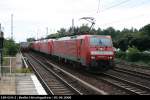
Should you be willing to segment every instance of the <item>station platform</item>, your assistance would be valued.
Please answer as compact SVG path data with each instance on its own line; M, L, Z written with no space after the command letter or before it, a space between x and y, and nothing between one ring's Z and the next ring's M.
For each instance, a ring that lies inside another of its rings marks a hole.
M0 81L0 95L47 95L47 94L37 78L34 74L30 73L17 73L17 74L5 77L3 76L1 80Z
M0 80L0 95L16 95L16 89L15 78L14 74L13 76L7 76L9 75L5 76L2 76Z

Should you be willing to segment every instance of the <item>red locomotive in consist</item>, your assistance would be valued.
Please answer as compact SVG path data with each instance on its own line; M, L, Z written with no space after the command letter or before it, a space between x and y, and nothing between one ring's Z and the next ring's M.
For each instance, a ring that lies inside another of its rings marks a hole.
M27 42L21 42L20 45L20 51L24 52L28 52L29 50L29 43Z
M54 40L50 39L46 40L42 40L33 42L31 46L33 50L35 50L44 53L52 55L50 56L55 56L59 58L59 59L63 59L64 61L73 62L75 66L75 64L80 64L84 66L87 69L104 70L112 68L114 65L114 50L111 37L110 36L94 35L79 35L77 36L65 37L58 39Z

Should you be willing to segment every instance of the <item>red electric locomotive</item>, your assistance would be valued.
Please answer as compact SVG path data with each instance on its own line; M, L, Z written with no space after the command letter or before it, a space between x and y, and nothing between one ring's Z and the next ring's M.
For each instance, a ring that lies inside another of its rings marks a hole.
M79 35L77 36L65 37L57 39L58 40L47 39L49 40L42 40L34 42L31 47L35 50L44 53L52 55L50 56L55 56L66 61L75 63L74 64L74 65L79 64L83 65L86 69L101 70L106 70L112 68L114 65L114 50L111 37L110 36L94 35Z
M52 52L52 39L47 39L45 40L41 40L40 43L40 47L39 51L46 54L51 54Z
M21 42L20 44L20 48L21 52L28 52L29 50L29 43L27 42Z
M114 66L113 62L114 58L114 51L112 41L110 36L92 35L82 35L78 36L68 37L58 39L58 40L53 41L53 50L52 55L54 55L63 58L63 59L72 61L76 63L82 64L84 66L88 69L105 70L113 67Z
M31 47L33 50L41 52L40 51L40 45L44 45L39 43L41 42L39 41L34 41L36 42L32 42Z

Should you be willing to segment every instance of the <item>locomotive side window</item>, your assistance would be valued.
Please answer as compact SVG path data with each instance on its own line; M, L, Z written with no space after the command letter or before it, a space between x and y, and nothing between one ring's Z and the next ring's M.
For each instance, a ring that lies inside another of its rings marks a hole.
M93 46L112 46L112 42L111 39L107 38L103 38L95 37L91 37L90 40L90 45Z

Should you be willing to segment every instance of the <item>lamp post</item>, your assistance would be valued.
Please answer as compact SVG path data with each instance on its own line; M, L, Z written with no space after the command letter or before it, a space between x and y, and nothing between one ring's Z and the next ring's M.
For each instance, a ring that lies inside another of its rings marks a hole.
M2 54L3 48L3 44L4 38L3 34L4 35L2 31L1 30L1 23L0 26L0 79L2 75L2 68L3 62L2 64L3 61L3 57L2 59L3 55L2 56L3 52Z

